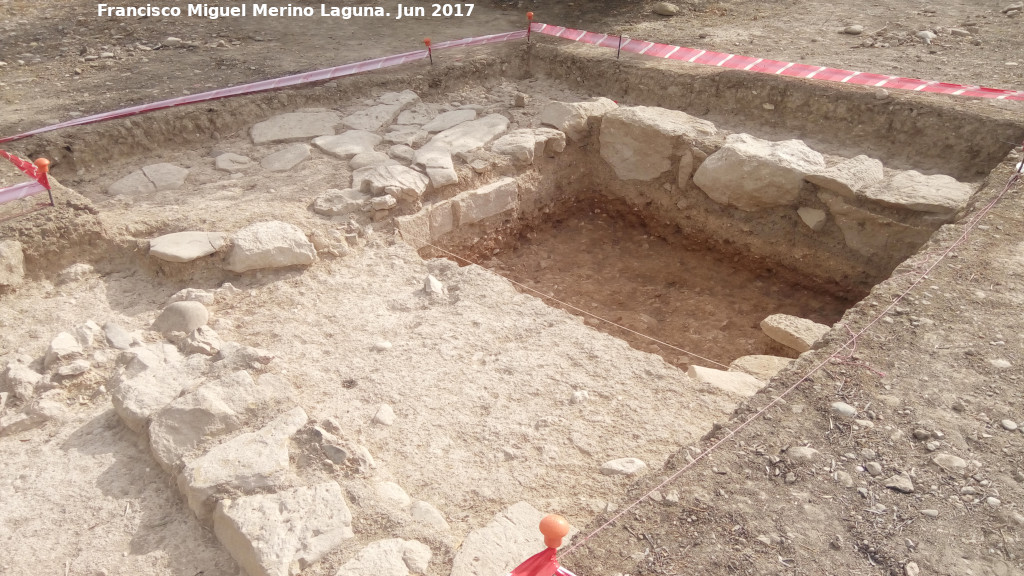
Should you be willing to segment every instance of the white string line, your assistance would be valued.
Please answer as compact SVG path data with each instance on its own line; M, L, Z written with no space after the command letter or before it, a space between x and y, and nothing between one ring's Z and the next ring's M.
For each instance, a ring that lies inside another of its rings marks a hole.
M568 303L504 276L473 261L436 246L413 234L399 230L399 234L404 238L408 236L420 243L435 249L445 254L462 261L479 266L486 271L515 285L540 296L542 298L550 300L580 313L591 317L636 335L683 353L728 369L728 365L699 355L631 329Z
M916 287L924 281L935 267L946 258L955 248L966 240L970 233L1019 179L1024 169L1018 169L1010 178L1004 189L973 218L968 222L961 236L948 247L913 283L857 333L851 335L847 341L830 355L818 363L796 382L734 429L728 430L727 434L659 484L632 503L624 508L610 519L565 550L560 556L568 556L573 552L653 494L672 482L754 421L761 417L766 411L782 401L785 397L836 357L856 343L857 339L865 334Z

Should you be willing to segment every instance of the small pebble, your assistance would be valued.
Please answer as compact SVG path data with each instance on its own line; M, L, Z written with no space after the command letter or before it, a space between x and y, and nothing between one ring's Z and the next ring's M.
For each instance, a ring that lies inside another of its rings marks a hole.
M864 31L864 27L861 25L851 25L844 28L843 33L850 35L861 35Z
M998 507L1001 503L1002 502L998 499L990 496L991 497L989 497L985 499L985 503L992 507Z
M875 91L875 98L879 100L884 100L889 97L889 93L885 88L880 88Z
M392 349L393 345L387 341L379 341L373 345L373 350L378 352L382 351L386 351Z
M879 476L882 472L882 466L877 462L868 462L865 467L868 473L872 476Z
M938 517L938 511L933 509L925 509L920 511L922 515L930 517Z
M1014 431L1018 429L1017 423L1012 420L1008 419L1003 419L1000 423L1003 428L1008 431Z
M854 418L857 414L856 408L844 402L833 402L831 405L831 411L835 414L847 418Z

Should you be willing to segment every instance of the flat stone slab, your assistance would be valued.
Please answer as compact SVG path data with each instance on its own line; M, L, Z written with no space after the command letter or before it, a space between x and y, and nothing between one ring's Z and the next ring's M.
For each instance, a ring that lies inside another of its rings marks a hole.
M339 216L359 211L369 202L371 196L355 189L344 189L346 190L329 189L315 199L312 207L314 212L326 216Z
M107 385L111 391L112 401L115 411L127 427L138 433L143 432L148 425L151 417L164 407L176 399L190 383L188 374L177 365L176 348L172 354L168 348L151 344L146 348L139 348L126 353L131 355L131 359L114 373Z
M189 170L173 164L167 163L160 163L146 166L141 169L145 175L153 184L156 191L175 190L182 187L189 172Z
M303 231L292 224L278 221L270 221L252 224L238 231L233 238L233 246L226 263L226 269L235 272L242 272L259 269L310 265L316 260L316 250Z
M875 258L880 258L893 264L904 259L922 246L933 233L932 229L908 225L857 207L847 203L840 196L824 191L817 195L827 205L829 212L842 232L846 245L858 253Z
M749 355L735 359L729 366L729 371L745 373L765 382L769 381L780 371L792 363L793 359L789 358L767 355Z
M513 210L516 206L518 198L518 182L513 178L507 177L495 182L476 189L458 194L452 201L455 211L456 218L460 226L474 223L489 217Z
M639 106L617 108L604 114L600 135L600 155L612 167L619 178L625 180L651 180L670 170L673 159L679 156L694 143L716 135L718 130L711 122L693 117L683 112L656 107Z
M259 162L265 170L278 172L289 171L302 162L311 158L311 151L310 146L303 144L295 144L265 157Z
M336 482L330 481L321 484L284 490L274 494L245 496L232 500L224 500L218 503L213 520L215 534L231 555L250 576L292 576L304 571L354 535L351 527L352 516L339 486Z
M331 111L313 111L309 112L295 112L278 115L253 125L249 133L255 145L301 141L317 137L335 134L335 126L341 121L339 113Z
M455 110L443 113L437 116L432 120L422 126L422 130L431 133L435 133L447 130L465 122L475 120L477 116L477 111L470 109L464 110Z
M591 101L567 103L563 102L551 102L542 109L540 115L540 122L545 125L552 126L566 134L572 141L579 141L589 136L588 121L593 117L601 117L618 107L615 102L607 98L600 97Z
M462 123L441 132L434 136L425 146L440 147L448 150L451 155L463 154L483 147L508 130L509 121L505 116L498 114L491 114L482 118Z
M362 168L385 165L393 165L399 163L394 160L386 153L373 151L374 152L366 152L358 154L352 157L349 164L350 169L354 171Z
M606 462L601 466L600 470L603 475L612 476L631 476L643 473L648 469L646 463L636 458L628 457L613 460Z
M215 158L215 169L226 172L232 173L236 173L244 171L254 166L254 162L249 157L229 152L220 155Z
M831 330L831 327L806 319L784 314L774 314L761 321L760 326L766 335L776 341L801 353L809 351L818 340Z
M425 171L432 185L436 189L449 185L458 183L459 179L455 170L451 153L443 147L429 145L415 152L414 166Z
M403 110L419 101L419 96L410 90L399 92L386 93L378 99L380 103L349 115L342 119L342 123L348 128L373 132L382 130L394 121Z
M375 147L382 141L381 136L364 130L350 130L334 136L325 136L314 139L313 144L325 152L340 159L346 160L360 153L373 152Z
M426 175L401 165L372 166L353 172L352 188L375 196L388 194L414 201L420 198L426 190L429 180Z
M861 191L863 197L890 205L914 211L948 215L954 214L965 206L973 193L973 187L945 175L924 175L916 171L900 171L885 183Z
M728 394L743 397L749 397L754 395L767 384L749 374L742 372L731 372L692 365L688 368L687 375L697 381L710 386Z
M430 548L424 544L414 540L388 539L374 542L366 546L338 570L335 576L407 576L411 574L426 574L432 555Z
M820 187L852 198L856 193L879 183L884 179L883 165L880 161L864 155L859 155L824 170L806 175L806 180Z
M454 557L451 576L478 576L507 574L525 560L541 550L542 540L539 536L537 527L545 514L525 502L519 502L496 515L487 525L468 534ZM569 542L578 530L572 527L563 542Z
M826 168L824 157L798 140L772 142L744 134L732 134L727 137L725 145L706 159L694 173L693 182L714 201L746 211L752 211L793 204L799 196L804 179L808 174L819 173Z
M118 180L109 186L107 190L108 194L115 196L126 195L140 195L155 192L156 188L150 179L140 170L138 170Z
M158 259L171 262L189 262L214 253L225 245L225 234L220 232L187 231L164 235L150 240L150 255Z
M511 157L517 164L532 164L538 156L544 156L547 152L558 153L564 151L566 143L566 135L560 131L550 128L540 128L536 129L517 129L495 140L491 146L491 152Z

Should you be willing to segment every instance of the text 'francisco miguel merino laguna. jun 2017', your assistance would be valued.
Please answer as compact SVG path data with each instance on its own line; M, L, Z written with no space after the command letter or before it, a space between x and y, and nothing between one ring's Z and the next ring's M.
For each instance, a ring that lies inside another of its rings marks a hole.
M97 17L199 17L215 20L221 18L266 17L272 18L289 17L332 17L346 20L354 18L386 18L401 19L405 17L467 17L472 15L475 5L471 3L426 3L413 5L398 3L389 8L378 6L338 6L324 3L294 4L290 3L285 5L264 3L232 3L228 5L197 3L191 3L178 6L156 6L149 4L124 5L99 3L97 7Z

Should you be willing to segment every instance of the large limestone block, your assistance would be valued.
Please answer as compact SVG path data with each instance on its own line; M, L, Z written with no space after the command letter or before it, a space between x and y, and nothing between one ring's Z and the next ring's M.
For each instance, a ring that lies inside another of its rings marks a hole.
M831 330L831 327L806 319L784 314L774 314L761 321L760 326L765 334L772 339L800 353L810 350L818 340Z
M233 246L226 263L226 269L238 273L260 269L310 265L316 260L316 252L313 245L299 227L278 220L253 224L238 231L233 238Z
M808 174L822 171L825 167L825 161L821 154L807 147L802 141L794 140L772 142L744 134L734 134L727 137L725 145L706 159L697 170L694 176L694 183L716 202L736 207L745 211L751 211L793 204L798 198L804 179Z
M808 174L806 180L820 187L851 198L858 192L875 185L882 181L884 177L883 166L880 161L864 155L860 155L853 158L845 160L836 165L817 172Z
M890 263L902 260L913 253L925 243L932 234L931 230L908 225L848 204L838 196L822 192L818 196L827 206L842 234L847 245L857 253L874 258L881 258Z
M152 418L149 429L150 446L156 460L170 473L177 473L191 452L213 438L225 435L241 428L247 421L280 411L284 407L294 404L294 391L289 383L279 376L265 373L256 381L245 371L236 371L218 380L204 385L172 402Z
M924 175L916 171L900 171L885 183L863 190L862 195L867 198L893 206L919 212L924 212L950 216L965 207L973 192L973 187L945 175Z
M189 170L170 163L157 163L159 164L148 165L142 168L143 173L152 183L156 191L175 190L182 187L189 172Z
M304 411L297 407L277 418L258 431L242 434L214 448L185 466L178 478L179 488L186 497L189 506L199 519L205 520L210 517L217 502L228 495L247 494L284 488L294 480L289 467L289 438L307 422L308 418Z
M313 111L311 112L295 112L278 115L256 124L251 128L250 134L255 145L300 141L321 136L332 135L335 133L334 127L341 121L339 115L332 111Z
M107 190L108 194L115 196L124 195L140 195L155 192L156 188L152 182L141 170L137 170L111 184Z
M514 178L507 177L474 190L464 192L452 199L457 220L460 226L477 222L486 218L510 211L515 209L518 197L518 184Z
M0 286L18 286L23 282L24 276L24 259L23 248L20 242L13 240L4 240L0 242Z
M498 574L507 574L524 560L540 551L537 528L544 514L526 502L519 502L498 514L485 526L470 533L464 540L453 561L451 576L480 576ZM569 542L577 531L572 527L564 542Z
M743 372L732 372L690 365L687 372L688 376L704 384L711 386L728 394L743 397L749 397L754 395L765 386L765 382Z
M378 100L379 103L366 109L351 114L342 119L342 123L349 128L374 132L380 131L394 121L401 112L413 104L419 102L419 96L410 90L399 92L384 93Z
M388 539L374 542L364 548L338 570L335 576L407 576L411 574L425 574L433 554L429 547L415 540Z
M412 247L417 250L427 246L431 239L430 218L429 211L425 209L414 214L395 218L395 225L403 240Z
M434 145L428 145L417 151L414 158L414 167L421 169L426 172L432 186L436 189L449 185L458 183L459 178L454 166L451 154L446 147Z
M434 136L424 147L431 146L447 149L453 156L466 153L483 147L508 130L509 119L499 114L491 114L476 120L465 122L443 131Z
M523 129L515 130L497 139L491 146L491 150L496 153L512 157L515 162L521 164L532 164L537 156L542 156L549 150L554 153L563 151L566 145L565 134L557 130L549 128L541 128L537 129Z
M261 166L268 171L279 172L288 171L311 157L311 148L306 144L295 144L264 157L260 162Z
M718 131L712 123L691 116L683 112L654 107L639 106L615 109L605 114L600 130L600 154L612 167L619 178L626 180L653 180L671 168L673 159L681 155L692 143L715 135Z
M441 132L468 121L475 120L477 115L476 111L472 109L465 109L463 110L455 110L447 112L441 114L422 126L422 130L431 133Z
M312 206L314 212L327 216L336 216L349 214L362 210L370 200L370 195L355 189L344 189L346 190L329 189L315 199Z
M455 229L455 212L454 203L448 199L434 204L429 207L430 236L431 240L436 240L447 234Z
M178 364L178 360L172 355L166 354L164 348L152 346L145 348L138 348L125 352L129 359L125 365L118 368L111 377L108 383L115 411L127 427L139 433L143 432L149 424L150 418L177 398L191 384L189 376Z
M592 101L567 103L563 102L552 102L548 104L541 110L540 119L542 124L552 126L563 132L573 141L579 141L589 136L588 122L591 117L601 117L618 107L615 102L606 98L600 97Z
M793 360L789 358L767 355L749 355L738 358L729 364L729 371L746 373L766 382L770 380L780 371L788 366Z
M426 190L429 181L428 177L421 173L401 165L391 165L369 167L358 170L353 173L352 189L376 196L386 194L399 195L405 199L412 201L418 200Z
M313 140L313 144L325 152L343 160L347 160L358 154L374 151L375 146L381 142L382 136L363 130L350 130L337 135L319 137Z
M215 535L249 576L295 576L317 562L326 554L338 547L345 539L353 537L352 517L340 487L336 482L330 481L321 484L284 490L275 494L245 496L232 500L224 500L218 503L213 519Z
M150 255L158 259L171 262L189 262L214 253L225 244L225 234L220 232L187 231L164 235L150 240Z

